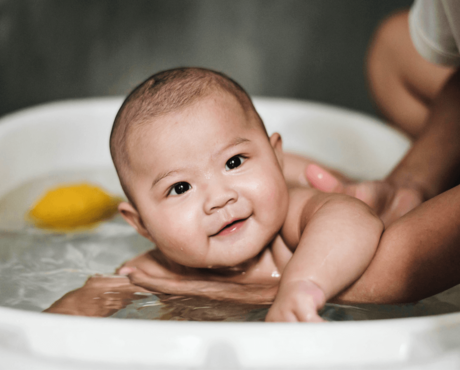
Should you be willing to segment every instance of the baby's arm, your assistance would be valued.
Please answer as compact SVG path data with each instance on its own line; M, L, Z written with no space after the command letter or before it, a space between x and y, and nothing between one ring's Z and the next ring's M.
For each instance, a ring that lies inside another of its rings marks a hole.
M291 191L290 209L281 234L287 245L296 249L292 258L287 265L282 276L277 296L267 316L266 321L321 321L317 312L327 301L349 286L361 276L369 264L376 251L383 229L383 224L370 208L360 201L344 195L320 193L310 188Z

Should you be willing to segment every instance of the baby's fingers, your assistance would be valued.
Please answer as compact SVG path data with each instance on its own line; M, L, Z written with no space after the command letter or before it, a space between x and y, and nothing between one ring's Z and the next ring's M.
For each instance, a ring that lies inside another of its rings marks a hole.
M314 297L310 295L297 295L295 296L281 296L277 298L267 314L266 321L281 322L324 322L324 320L318 315L317 310L318 305Z
M299 309L295 311L295 314L298 322L324 322L325 320L320 317L316 311L317 310L312 310L308 308L306 309Z
M310 295L300 295L294 300L293 309L298 321L303 322L323 322L324 320L318 315L317 311L317 307L320 307L317 302L322 302L322 297L320 296L315 298L314 296Z
M297 318L297 317L293 311L287 310L282 310L275 308L272 306L269 311L265 319L266 322L296 322L300 321Z
M294 309L270 309L265 319L266 322L323 322L326 321L322 319L315 310L306 309L300 308Z

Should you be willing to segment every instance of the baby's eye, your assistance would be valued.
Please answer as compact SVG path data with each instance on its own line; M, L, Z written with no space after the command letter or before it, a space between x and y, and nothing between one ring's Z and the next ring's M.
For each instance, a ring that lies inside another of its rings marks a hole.
M243 156L239 155L232 157L226 162L225 170L226 169L227 171L238 167L243 163L245 159Z
M191 189L191 185L189 183L185 182L179 182L172 186L168 194L169 195L178 195L182 194Z

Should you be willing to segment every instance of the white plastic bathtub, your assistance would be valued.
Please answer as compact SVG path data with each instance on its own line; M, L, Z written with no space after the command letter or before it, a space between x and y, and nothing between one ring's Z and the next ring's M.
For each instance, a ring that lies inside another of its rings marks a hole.
M460 313L418 318L315 324L217 323L172 322L89 318L57 315L0 307L0 369L201 369L217 369L364 368L369 369L398 368L447 369L460 367ZM61 102L35 107L7 116L0 120L0 197L27 181L59 170L112 168L108 147L108 139L113 119L121 101L118 97ZM324 105L290 100L258 98L255 102L269 132L278 131L283 137L285 150L306 154L355 178L368 179L384 177L410 146L406 138L374 119L357 113ZM113 192L120 191L118 183L106 184Z

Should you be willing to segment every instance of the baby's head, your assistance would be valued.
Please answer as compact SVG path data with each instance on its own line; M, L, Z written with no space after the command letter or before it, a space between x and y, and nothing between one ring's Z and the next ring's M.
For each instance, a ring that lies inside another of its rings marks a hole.
M278 234L286 216L288 204L288 194L282 171L281 137L275 133L269 138L262 122L246 92L234 81L222 74L210 70L195 68L180 68L155 74L134 89L124 102L115 119L110 140L111 153L121 183L129 201L120 204L119 209L124 218L142 235L154 242L166 257L179 264L192 267L226 267L238 265L256 256Z

